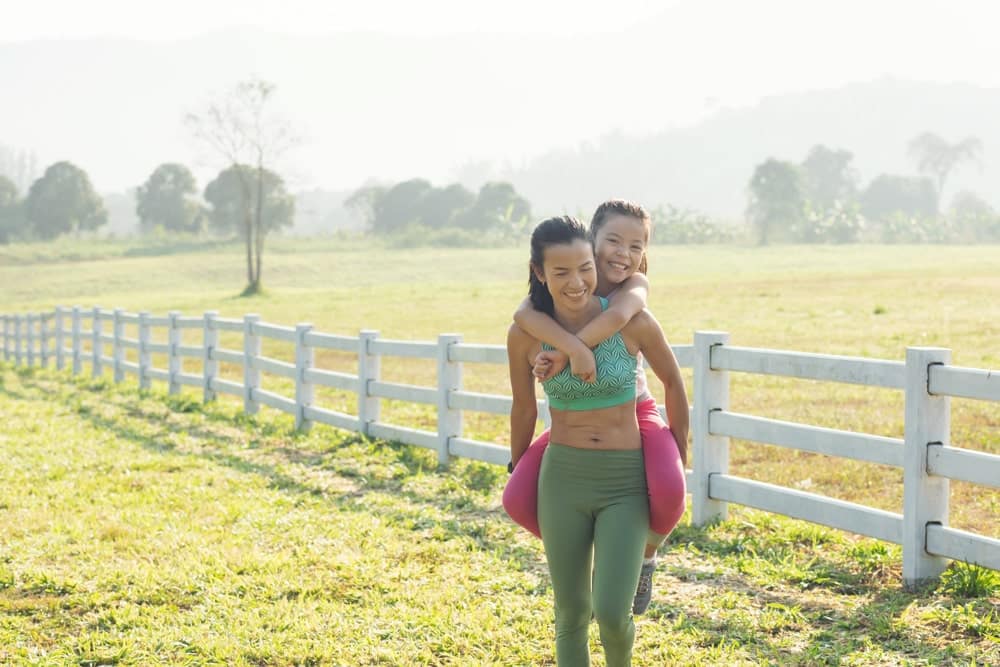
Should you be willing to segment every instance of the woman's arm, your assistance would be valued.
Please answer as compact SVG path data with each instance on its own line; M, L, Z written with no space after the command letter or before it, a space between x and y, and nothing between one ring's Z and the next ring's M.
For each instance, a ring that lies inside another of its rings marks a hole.
M649 289L649 281L643 273L635 273L622 283L610 300L608 309L592 320L577 333L577 337L590 348L596 347L600 343L625 327L632 318L646 307Z
M571 367L571 372L585 382L594 382L596 378L596 364L592 350L576 336L563 329L552 317L534 309L527 297L518 307L514 315L514 322L522 331L537 340L544 342L565 354ZM565 364L558 365L557 373Z
M687 465L687 442L689 427L689 405L679 365L659 324L649 311L644 311L632 320L628 328L630 335L634 335L644 356L655 374L664 385L665 397L664 403L670 428L676 440L682 461Z
M515 465L531 443L537 419L537 408L532 370L528 360L530 351L535 341L516 325L512 324L508 330L507 345L511 389L513 401L510 416L511 444L511 461Z

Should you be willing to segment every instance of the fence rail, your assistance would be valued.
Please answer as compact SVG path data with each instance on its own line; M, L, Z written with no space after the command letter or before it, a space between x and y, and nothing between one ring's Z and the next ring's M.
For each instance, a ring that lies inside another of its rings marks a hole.
M726 517L728 503L737 503L903 545L903 580L908 587L937 576L952 558L1000 570L1000 540L948 527L949 479L1000 489L1000 456L953 447L950 442L950 396L1000 402L1000 372L951 366L949 349L908 347L905 362L731 346L727 332L695 332L694 344L673 347L680 365L694 368L691 470L688 474L694 524L701 525ZM153 381L165 382L171 394L184 386L201 387L206 402L222 393L242 398L245 412L253 414L263 405L294 415L296 427L305 430L316 422L435 450L442 465L455 456L504 465L510 456L508 447L463 437L463 411L508 415L511 397L462 390L462 363L507 364L504 346L465 344L457 334L442 334L435 343L380 339L376 331L361 331L357 337L321 333L305 323L292 327L263 322L253 313L238 319L219 318L213 310L198 318L171 312L165 316L75 306L55 308L54 312L0 315L3 360L17 365L50 366L80 374L88 363L95 378L111 369L115 383L133 375L144 389ZM903 439L795 423L729 411L730 372L765 374L903 390L905 398ZM903 506L900 514L728 474L730 437L903 469ZM437 360L437 386L427 387L382 381L381 365L384 356ZM381 419L381 402L385 399L436 405L436 432L387 423ZM356 415L314 405L316 385L355 393ZM356 375L316 367L316 348L353 353L358 358ZM293 345L294 364L262 355L262 338ZM293 398L261 388L262 372L294 381ZM242 335L242 350L221 348L218 343L219 331ZM219 362L242 368L242 383L217 377ZM202 373L183 372L183 359L201 359ZM167 355L167 368L153 367L152 354ZM539 400L539 417L548 424L547 405ZM126 359L126 350L134 350L135 362ZM190 339L200 331L200 345Z

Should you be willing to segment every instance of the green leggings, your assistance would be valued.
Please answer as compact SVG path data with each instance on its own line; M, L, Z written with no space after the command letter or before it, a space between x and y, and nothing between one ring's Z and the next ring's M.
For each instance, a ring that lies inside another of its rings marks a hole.
M538 485L538 517L555 599L556 653L558 666L581 667L590 665L588 646L588 628L592 613L597 621L608 667L630 666L635 632L631 609L638 581L649 524L648 496L641 450L589 450L551 443L543 456Z

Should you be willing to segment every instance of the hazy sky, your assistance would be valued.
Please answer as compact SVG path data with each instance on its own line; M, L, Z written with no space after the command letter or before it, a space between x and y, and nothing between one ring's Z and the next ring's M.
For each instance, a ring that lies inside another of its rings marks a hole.
M508 0L487 3L464 0L374 1L173 0L169 3L114 0L37 0L5 7L0 25L0 44L44 39L64 40L112 36L169 43L216 31L250 27L278 34L313 36L360 31L406 35L433 50L435 35L524 34L531 58L515 52L497 54L481 77L495 76L528 102L511 103L482 86L470 88L457 103L447 95L462 95L461 85L415 102L412 89L401 86L398 94L356 84L335 128L329 95L344 93L342 82L323 82L323 71L297 73L277 82L291 106L291 119L305 129L308 140L297 177L300 186L353 187L369 177L399 179L419 174L442 181L460 164L481 159L520 162L556 147L574 146L613 131L638 135L693 122L724 106L749 106L768 95L830 87L887 76L940 82L957 81L1000 87L1000 2L987 0L619 0L613 3L575 0ZM148 154L147 162L109 154L104 138L81 136L78 125L61 130L53 123L35 133L33 110L17 114L0 104L0 143L38 152L42 160L71 159L87 165L101 189L121 189L164 159L191 162L193 147L184 147L180 116L205 98L205 89L177 90L177 108L146 114L149 127L136 128L129 145L132 154ZM379 114L385 107L405 108L413 122L393 134ZM469 80L483 64L483 59L453 63L457 81ZM237 75L279 76L277 65L252 63L254 69ZM319 172L320 159L335 152L345 158ZM141 105L141 100L107 100L108 109ZM5 127L19 128L16 136L5 136ZM55 101L48 89L46 103Z

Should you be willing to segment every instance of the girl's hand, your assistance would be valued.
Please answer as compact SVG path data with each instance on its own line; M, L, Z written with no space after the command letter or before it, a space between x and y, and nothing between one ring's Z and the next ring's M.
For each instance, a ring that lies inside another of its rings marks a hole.
M569 362L572 374L581 380L588 383L592 383L596 382L596 361L592 350L585 346L581 346L580 352L576 353L569 358Z
M543 382L560 373L566 366L569 362L567 355L559 350L544 350L535 357L533 365L533 374L539 382Z

